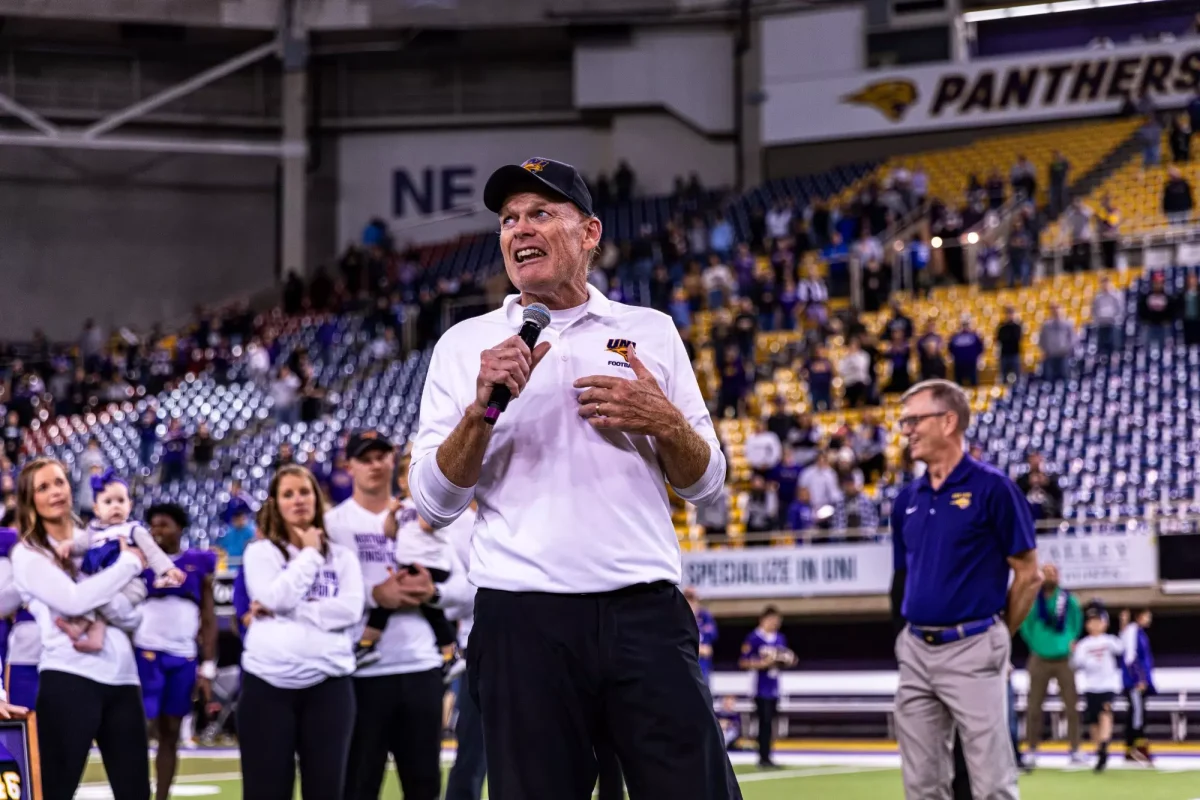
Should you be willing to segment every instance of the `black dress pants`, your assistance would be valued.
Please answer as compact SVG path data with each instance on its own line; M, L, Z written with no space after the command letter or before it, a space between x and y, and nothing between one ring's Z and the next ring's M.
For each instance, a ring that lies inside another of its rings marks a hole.
M306 800L322 800L340 796L346 781L348 754L355 717L355 703L351 679L347 677L328 678L313 686L297 689L278 688L250 673L244 673L237 711L238 734L243 778L243 796L255 800L292 800L298 761L302 796Z
M353 679L357 716L351 744L345 800L379 800L388 754L392 755L405 800L439 800L441 793L442 702L445 690L441 668L424 671Z
M467 649L469 686L482 710L490 797L494 800L589 800L598 776L596 748L612 744L632 800L679 796L695 800L729 800L741 797L698 660L698 632L692 611L677 587L662 581L607 593L569 595L480 589L476 596L475 621Z
M115 686L101 683L70 673L48 670L40 672L36 707L38 746L42 769L42 800L72 800L80 784L93 741L98 745L114 800L150 800L150 780L147 733L140 687L136 685Z

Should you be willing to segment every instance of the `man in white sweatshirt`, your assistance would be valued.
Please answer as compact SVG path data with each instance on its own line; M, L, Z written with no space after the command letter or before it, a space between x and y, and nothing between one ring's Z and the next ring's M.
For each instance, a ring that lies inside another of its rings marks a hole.
M395 466L395 452L390 442L376 430L353 432L345 448L353 485L353 496L325 514L326 530L331 540L355 549L362 567L368 607L381 606L397 610L390 616L377 645L380 658L354 675L357 714L351 748L345 799L350 800L378 800L389 752L393 757L406 800L438 800L441 791L442 661L431 628L418 609L422 601L440 602L428 572L419 567L415 575L397 573L394 546L383 532Z

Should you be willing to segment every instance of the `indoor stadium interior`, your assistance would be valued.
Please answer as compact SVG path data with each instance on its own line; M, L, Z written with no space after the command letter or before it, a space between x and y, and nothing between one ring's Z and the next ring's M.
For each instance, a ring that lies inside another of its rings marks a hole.
M1 526L0 589L21 596L0 633L7 703L0 703L0 777L37 799L49 764L34 722L2 719L21 700L19 667L38 675L21 622L54 629L53 604L25 592L17 549L47 541L33 465L61 463L75 525L106 517L102 497L119 481L157 544L164 514L182 529L181 549L216 561L188 608L190 679L179 715L150 718L152 785L164 737L179 739L172 797L248 798L239 730L245 609L236 605L244 553L267 534L284 466L301 465L314 475L326 511L358 498L359 459L377 436L397 453L387 493L408 497L406 454L417 438L442 336L518 294L502 221L484 205L488 176L504 165L571 164L582 177L603 234L586 277L593 298L650 310L681 337L727 464L716 499L694 506L663 475L682 579L699 627L697 656L744 798L905 798L897 641L910 643L894 582L899 526L931 479L908 439L919 423L904 394L924 380L948 380L966 391L965 458L1003 476L1036 529L1036 559L1048 575L1025 621L996 618L1012 635L998 699L1026 800L1197 800L1200 795L1200 138L1200 12L1184 0L0 0L0 472ZM466 677L447 665L441 736L442 790L459 755ZM1116 687L1104 691L1074 653L1097 618L1114 638ZM74 798L125 800L93 746ZM1107 691L1113 758L1099 765L1092 699ZM108 612L109 633L150 658L153 648ZM44 550L83 590L89 561ZM468 626L447 610L458 641L443 652L449 666L465 655ZM629 331L592 355L633 362ZM24 703L49 723L54 712L45 684ZM378 797L404 797L390 766ZM1078 683L1074 709L1050 665ZM150 600L164 572L143 557ZM604 537L583 518L571 536ZM251 584L252 617L270 606ZM647 798L626 765L628 796Z

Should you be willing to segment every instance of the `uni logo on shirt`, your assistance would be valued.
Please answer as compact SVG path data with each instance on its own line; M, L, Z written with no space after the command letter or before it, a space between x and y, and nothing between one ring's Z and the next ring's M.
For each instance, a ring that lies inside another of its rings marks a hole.
M626 339L618 339L614 338L608 340L606 347L606 352L612 352L620 356L628 362L628 351L630 347L636 348L636 343Z
M636 343L626 339L609 339L606 346L606 351L614 353L618 355L623 359L622 361L610 360L608 366L623 367L632 370L632 366L628 363L628 352L630 347L636 348Z
M957 507L961 510L965 510L970 506L972 494L969 492L958 492L951 495L951 504Z

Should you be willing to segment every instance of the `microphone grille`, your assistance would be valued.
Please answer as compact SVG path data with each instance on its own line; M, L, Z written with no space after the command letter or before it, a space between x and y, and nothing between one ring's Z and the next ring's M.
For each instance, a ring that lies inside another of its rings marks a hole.
M550 324L551 320L550 312L546 306L540 303L535 303L526 307L523 312L523 322L531 323L535 324L540 330L546 327Z

